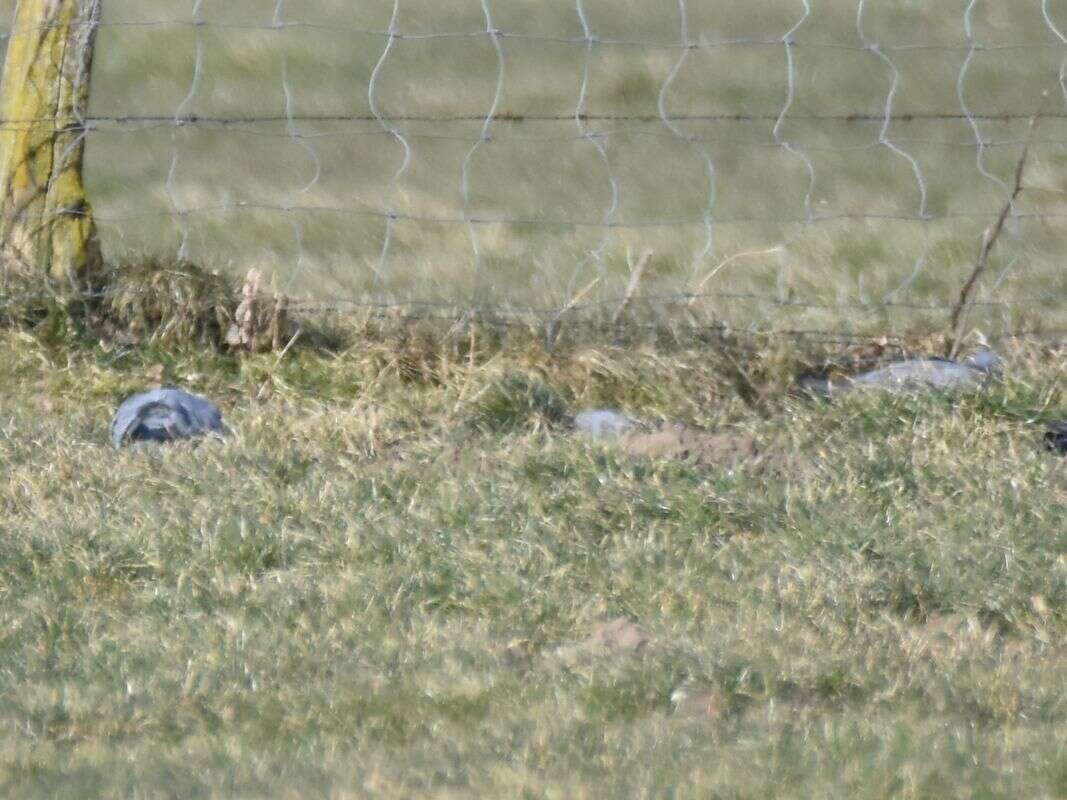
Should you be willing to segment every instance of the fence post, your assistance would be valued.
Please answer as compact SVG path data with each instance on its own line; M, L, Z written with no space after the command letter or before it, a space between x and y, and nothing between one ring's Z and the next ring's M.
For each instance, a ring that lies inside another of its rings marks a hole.
M0 260L3 277L16 276L69 296L84 290L103 265L93 219L82 180L85 114L87 109L94 38L99 16L100 0L18 0L0 85Z

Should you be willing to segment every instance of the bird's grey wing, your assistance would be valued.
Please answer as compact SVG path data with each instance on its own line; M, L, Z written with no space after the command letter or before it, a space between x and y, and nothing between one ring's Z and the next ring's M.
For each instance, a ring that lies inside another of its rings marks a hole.
M574 419L575 429L596 439L609 438L617 438L635 429L637 425L636 421L618 412L608 409L595 409L579 412Z
M812 374L800 375L797 380L798 384L802 390L813 396L825 399L829 399L840 389L832 383L829 377Z
M151 402L150 393L140 393L130 397L121 403L112 420L109 431L112 444L116 449L122 447L129 437L133 429L139 422L139 415L142 408Z
M1052 451L1067 454L1067 421L1062 422L1056 422L1049 425L1047 430L1045 439L1048 449Z
M182 413L187 417L192 428L192 435L196 435L211 432L226 433L227 429L223 422L221 411L213 402L203 397L175 388L161 388L145 394L152 401L162 403L172 408L181 409Z
M924 386L938 388L952 388L977 383L980 379L981 375L969 367L952 361L937 359L916 359L897 363L853 377L849 383L858 388L884 388L889 390Z
M167 397L168 402L178 408L183 410L198 433L216 432L225 433L226 428L223 422L221 411L216 404L206 398L176 389L169 389Z
M156 441L170 441L196 436L199 432L196 425L183 408L162 403L151 403L141 408L138 423L131 432L130 438L135 440Z
M201 435L210 432L227 433L221 413L215 404L205 398L175 388L161 388L133 395L121 404L111 424L110 437L114 447L119 448L129 440L164 441Z

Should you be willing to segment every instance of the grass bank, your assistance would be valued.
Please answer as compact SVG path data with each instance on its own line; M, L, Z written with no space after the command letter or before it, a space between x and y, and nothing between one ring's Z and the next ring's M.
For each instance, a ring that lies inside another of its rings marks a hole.
M327 355L307 350L245 358L123 347L55 346L10 330L0 337L0 786L8 797L627 797L912 796L1059 797L1067 793L1067 463L1043 451L1030 412L1067 415L1063 352L1009 351L1008 380L983 394L959 397L852 398L830 405L777 394L756 409L742 401L706 350L571 348L546 357L531 349L478 354L367 344ZM652 422L673 420L758 440L765 461L730 468L634 458L566 432L567 409L612 404ZM159 373L218 400L236 434L226 442L116 453L106 446L106 426L117 401ZM616 636L603 623L621 617L638 627Z

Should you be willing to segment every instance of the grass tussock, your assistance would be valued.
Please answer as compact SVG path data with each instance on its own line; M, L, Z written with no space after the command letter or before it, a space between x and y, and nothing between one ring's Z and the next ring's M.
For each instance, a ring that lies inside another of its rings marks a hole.
M570 420L567 405L562 396L540 379L512 373L503 375L488 382L472 400L469 420L471 425L484 432L500 433L529 428L538 429L558 426Z
M188 262L147 257L109 267L79 293L62 292L18 273L6 278L0 294L0 326L33 331L52 341L69 343L99 340L125 345L139 344L162 348L206 347L216 351L252 352L281 351L298 344L330 349L339 345L336 329L305 319L298 322L289 316L289 298L260 284L258 273L252 270L242 286L224 275Z
M224 344L226 333L234 323L238 290L229 279L206 271L192 264L147 259L115 267L106 274L101 309L105 322L114 332L137 341L145 341L159 345L203 345L218 347Z
M78 797L138 792L146 796L568 796L933 796L1054 797L1064 794L1067 666L1067 462L1042 448L1042 433L1021 411L1067 416L1063 352L1010 350L1006 381L974 396L848 397L833 405L784 396L759 409L743 401L703 348L665 352L587 347L552 354L499 350L470 359L457 342L434 351L434 380L412 380L380 344L243 357L204 350L107 344L61 349L21 332L0 334L0 618L4 716L0 737L0 789L10 797ZM569 434L563 414L594 403L616 405L649 422L670 420L754 439L779 467L757 470L634 455ZM236 434L225 442L116 453L105 444L109 414L159 363L166 379L217 399ZM641 630L639 636L604 636L619 617Z

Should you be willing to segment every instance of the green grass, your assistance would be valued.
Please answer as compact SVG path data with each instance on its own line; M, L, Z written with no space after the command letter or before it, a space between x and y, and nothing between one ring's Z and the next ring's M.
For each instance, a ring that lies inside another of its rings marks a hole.
M533 348L389 346L369 340L333 355L304 350L240 360L191 352L59 344L8 331L0 339L0 786L7 797L635 797L1061 797L1067 794L1067 462L1043 451L1028 414L1066 415L1064 352L1011 351L1007 381L982 395L850 399L831 405L776 394L757 413L740 401L708 351L562 347L550 357ZM757 438L768 457L764 464L731 470L637 459L568 434L564 411L607 402L649 421L672 420ZM116 453L105 445L108 416L158 361L167 379L218 398L236 434L226 442ZM635 621L650 640L636 651L588 646L597 624L620 615ZM718 715L675 713L669 697L683 682L715 699ZM765 354L764 381L784 357Z
M969 273L985 222L967 217L788 224L747 220L804 218L808 188L813 214L916 214L919 194L910 164L879 142L882 122L804 119L833 112L882 115L892 72L858 37L855 0L825 0L796 33L794 103L779 134L809 159L817 180L771 133L787 96L786 48L776 40L800 18L803 3L687 3L693 42L759 38L775 42L679 50L653 46L572 44L505 37L502 114L561 114L560 122L497 121L470 162L470 205L464 209L459 174L483 123L395 123L412 145L410 169L393 185L403 150L376 122L297 122L301 145L282 122L230 126L102 123L87 136L86 180L111 264L172 264L183 238L191 263L240 279L252 266L297 299L428 300L510 307L512 328L494 333L492 314L450 329L416 326L384 336L382 320L342 321L320 341L353 343L328 354L306 347L243 359L180 346L199 333L214 342L223 282L173 268L143 297L131 277L111 304L113 323L155 336L150 344L85 344L53 303L35 333L0 330L0 794L15 798L465 797L1067 797L1067 462L1043 450L1037 417L1067 418L1064 351L1003 343L1007 380L980 394L809 402L789 393L792 378L811 356L775 337L731 361L720 347L720 326L920 335L945 332L946 311ZM193 2L106 0L94 66L91 115L284 115L283 69L294 115L369 113L368 82L387 40L345 28L386 29L393 2L283 3L282 18L320 25L269 30L275 2L203 2L204 26L146 23L191 19ZM974 4L974 41L995 46L975 52L962 89L972 111L1023 117L979 123L988 171L1010 182L1028 120L1058 76L1064 49L1035 4ZM486 38L398 39L380 73L376 99L385 117L486 113L497 82L497 52ZM957 112L965 4L865 4L864 31L887 48L901 76L893 107L901 115ZM967 326L985 332L1066 328L1062 225L1029 218L1008 223L975 298L1023 303L973 308ZM106 444L107 422L120 399L145 386L160 364L166 380L217 398L236 434L227 441L114 453ZM570 414L591 406L614 406L653 425L675 422L757 440L762 460L728 469L635 457L569 433ZM898 119L886 133L921 166L933 215L998 211L1004 192L979 171L966 120ZM546 221L603 219L618 181L618 221L703 218L709 196L703 153L715 162L714 246L706 255L703 225L603 229L560 225L479 225L480 269L465 224L398 221L382 271L383 210L447 220L470 214ZM679 40L677 3L583 0L590 28L601 39ZM1064 120L1041 120L1017 211L1064 214ZM574 1L491 0L495 27L513 33L564 39L583 35ZM402 0L400 30L417 33L485 30L480 2ZM642 324L593 340L584 324L610 320L630 276L628 258L655 251L629 312ZM646 117L587 125L603 135L611 170L571 117L587 67L586 112ZM638 649L594 645L602 624L621 617L642 628L648 641ZM658 118L660 93L669 113L753 114L756 120L678 122L686 143ZM655 297L695 287L712 294L668 315ZM552 313L580 295L582 303L556 327ZM203 54L197 90L190 95L198 46ZM1063 9L1048 3L1051 19L1067 30ZM886 296L917 308L877 308Z

